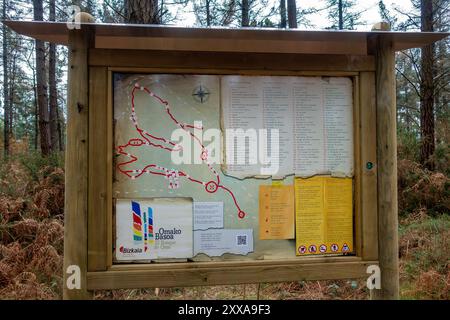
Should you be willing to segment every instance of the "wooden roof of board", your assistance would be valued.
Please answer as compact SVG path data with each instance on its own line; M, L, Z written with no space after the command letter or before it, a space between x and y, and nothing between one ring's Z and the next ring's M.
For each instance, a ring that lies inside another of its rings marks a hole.
M427 45L447 37L450 33L434 32L407 32L373 31L366 32L358 31L307 31L295 29L239 28L191 28L155 25L81 23L81 28L89 28L95 33L94 42L95 48L110 49L132 49L155 50L234 52L294 53L319 54L344 54L367 55L371 44L376 36L391 37L395 50L402 50ZM9 20L2 22L18 33L37 39L68 46L69 30L65 22L17 21Z

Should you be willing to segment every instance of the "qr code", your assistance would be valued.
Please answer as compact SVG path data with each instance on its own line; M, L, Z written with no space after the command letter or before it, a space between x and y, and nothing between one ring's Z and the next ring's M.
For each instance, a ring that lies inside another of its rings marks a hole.
M247 245L247 235L237 235L237 243L238 247L240 245Z

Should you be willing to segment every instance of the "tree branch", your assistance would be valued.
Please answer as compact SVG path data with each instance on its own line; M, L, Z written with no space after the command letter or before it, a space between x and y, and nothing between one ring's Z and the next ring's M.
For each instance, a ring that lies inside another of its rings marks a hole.
M396 67L396 71L401 75L402 75L405 80L411 85L419 98L421 98L420 92L419 91L414 83L403 73L400 69Z

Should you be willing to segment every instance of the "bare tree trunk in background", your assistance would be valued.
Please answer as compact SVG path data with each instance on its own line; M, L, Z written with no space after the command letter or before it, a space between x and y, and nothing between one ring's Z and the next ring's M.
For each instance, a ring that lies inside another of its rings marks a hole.
M56 109L57 115L56 113L57 123L57 128L59 145L59 149L60 151L64 151L64 143L63 130L62 126L63 120L61 116L61 114L59 106ZM56 145L55 148L56 150Z
M434 116L434 85L433 81L434 59L434 45L429 45L422 48L421 53L421 78L420 89L421 93L420 110L421 140L421 148L420 159L421 163L431 170L434 170L434 162L432 158L435 150L435 140L434 129L435 125ZM429 0L421 0L421 31L433 31L433 1Z
M286 10L286 0L280 0L280 28L285 28L287 27Z
M161 0L159 8L159 20L162 25L163 23L163 19L164 11L168 9L165 9L165 5L164 0Z
M4 157L8 156L10 153L10 122L10 111L9 96L9 86L8 63L8 52L7 39L6 35L7 33L7 29L5 24L3 24L2 29L3 35L2 39L3 43L3 54L2 58L3 66L3 95L4 117ZM2 17L6 21L6 0L3 0Z
M35 116L35 129L34 146L36 152L38 150L39 124L38 125L39 117L38 100L37 95L36 76L35 67L33 70L33 80L34 96Z
M14 137L13 127L13 123L17 123L16 119L14 119L15 114L14 109L14 100L15 94L14 85L16 82L17 52L15 49L14 51L11 58L12 58L12 64L10 60L11 67L11 71L9 75L10 79L9 80L9 129L10 139Z
M343 5L342 0L339 0L338 3L338 20L339 18L338 24L338 28L339 30L343 30Z
M44 42L35 39L36 47L36 78L38 102L39 114L39 122L41 151L44 156L49 155L52 149L51 144L50 136L49 115L48 102L45 63L45 47ZM33 0L34 20L39 21L43 21L43 4L42 0Z
M49 107L50 129L50 134L51 146L55 152L59 145L58 136L58 112L56 80L56 45L50 42L49 49L49 65L48 69L49 77L48 75L49 83ZM55 21L55 0L49 0L49 21Z
M158 0L125 0L125 17L126 23L144 24L161 24L160 17L158 6Z
M236 8L236 4L237 0L231 0L227 2L226 10L223 15L222 24L224 26L228 26L233 20L235 14Z
M294 0L287 0L288 21L289 27L290 28L297 28L297 14L296 1Z
M241 26L244 27L248 27L249 25L249 0L242 0L241 9Z
M206 14L206 23L207 27L211 26L211 17L210 4L210 0L206 0L205 6Z

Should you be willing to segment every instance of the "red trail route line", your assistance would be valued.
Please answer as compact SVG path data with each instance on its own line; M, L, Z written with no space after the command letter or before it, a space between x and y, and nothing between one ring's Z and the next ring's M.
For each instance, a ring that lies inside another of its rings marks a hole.
M130 160L118 163L117 168L121 173L133 180L140 177L145 173L162 176L169 180L169 187L174 188L179 187L177 183L172 182L179 177L183 177L192 182L203 185L206 192L211 193L217 192L219 188L228 193L231 197L237 209L239 218L244 218L246 214L240 207L232 190L221 184L220 177L218 173L208 161L208 154L207 150L196 135L188 129L196 129L203 130L203 127L197 127L193 125L179 122L171 112L169 102L160 97L147 88L135 83L131 93L131 114L130 118L137 132L141 138L132 138L126 144L117 146L117 153L130 159ZM139 126L135 110L135 91L141 91L146 92L149 96L154 98L165 110L168 117L179 127L188 133L201 146L201 156L202 162L206 163L211 173L215 176L215 180L203 181L196 179L185 172L170 169L154 164L149 164L139 170L131 170L122 168L139 160L137 156L124 151L128 147L143 147L147 146L162 149L171 152L181 151L183 149L175 143L163 137L158 137L143 129Z

